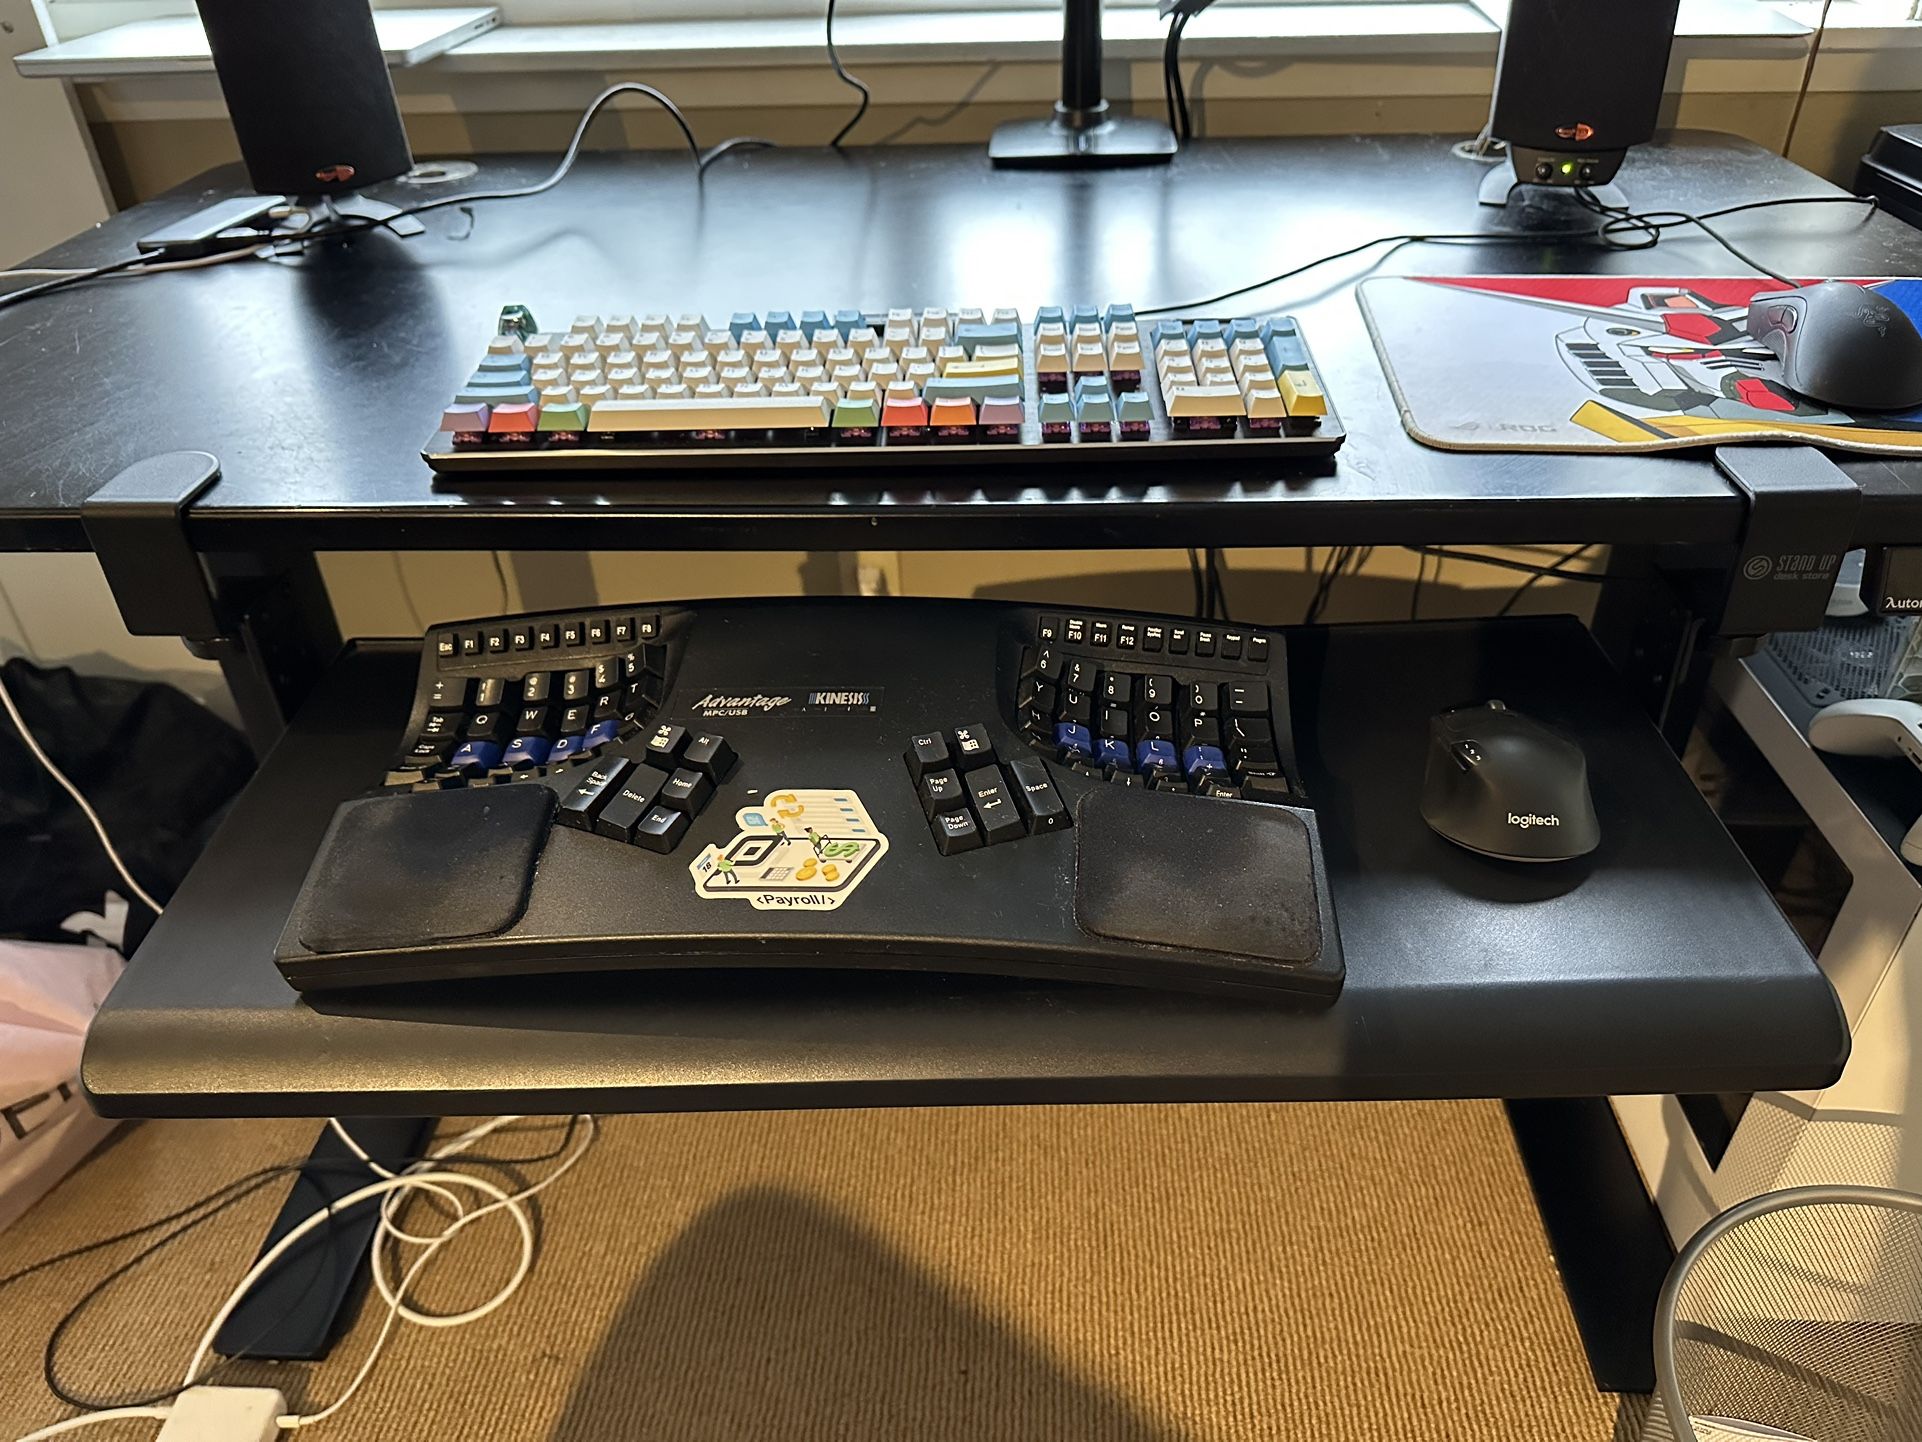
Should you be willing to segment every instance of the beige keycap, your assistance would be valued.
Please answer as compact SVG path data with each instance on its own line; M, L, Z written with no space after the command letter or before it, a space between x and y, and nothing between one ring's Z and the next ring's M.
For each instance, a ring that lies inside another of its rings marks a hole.
M1241 392L1231 384L1211 386L1199 385L1174 387L1167 396L1167 408L1171 417L1207 417L1240 416L1246 413Z

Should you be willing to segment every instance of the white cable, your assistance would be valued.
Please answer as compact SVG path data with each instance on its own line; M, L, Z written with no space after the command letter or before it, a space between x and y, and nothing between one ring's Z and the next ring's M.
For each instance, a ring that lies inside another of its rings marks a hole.
M171 1409L163 1406L115 1408L86 1414L44 1427L19 1438L16 1442L39 1442L102 1422L124 1419L139 1418L164 1420L171 1415Z
M103 275L102 280L119 276L137 276L163 271L185 270L225 263L258 255L271 247L267 242L237 249L217 252L209 255L171 261L158 261ZM0 271L0 280L39 278L57 279L91 274L94 267L80 268L28 268Z
M26 725L4 681L0 675L0 703L29 751L47 773L75 803L91 825L111 865L136 898L158 917L164 909L134 878L109 837L101 820L84 796L43 750Z
M337 1217L341 1211L395 1190L415 1188L423 1182L470 1187L503 1203L511 1203L511 1195L488 1180L459 1172L439 1171L384 1178L361 1187L299 1222L259 1258L225 1300L207 1328L187 1370L182 1386L194 1385L222 1327L252 1288L300 1239ZM510 1205L508 1209L521 1233L521 1258L513 1276L494 1299L468 1314L468 1320L476 1319L503 1303L518 1287L533 1264L535 1249L533 1226L523 1211ZM457 1220L435 1241L434 1250L480 1212L476 1212ZM301 1426L300 1419L282 1419L282 1426Z
M519 1204L558 1180L580 1160L598 1135L595 1118L583 1115L588 1131L564 1161L552 1172L538 1182L459 1218L435 1238L413 1238L390 1223L387 1208L405 1198L406 1190L391 1192L382 1198L382 1235L417 1242L427 1248L406 1271L396 1289L387 1288L378 1240L372 1254L374 1275L388 1306L387 1314L362 1366L341 1394L318 1412L280 1419L284 1427L308 1426L332 1416L352 1398L369 1375L400 1319L424 1326L451 1327L477 1320L500 1307L514 1294L527 1272L524 1266L493 1298L466 1313L444 1316L416 1312L402 1301L414 1280L438 1249L459 1229L502 1207L510 1210L525 1231L528 1225ZM441 1149L450 1152L472 1143L473 1132ZM516 1118L503 1117L474 1130L483 1133Z

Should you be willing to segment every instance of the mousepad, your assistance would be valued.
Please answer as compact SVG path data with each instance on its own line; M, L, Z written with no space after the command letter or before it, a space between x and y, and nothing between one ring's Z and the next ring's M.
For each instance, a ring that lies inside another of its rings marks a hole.
M1922 410L1851 414L1799 396L1783 386L1778 358L1746 333L1746 311L1752 295L1782 286L1760 278L1657 278L1592 276L1383 277L1362 282L1359 302L1409 434L1427 445L1450 450L1652 451L1746 440L1810 440L1835 448L1887 454L1922 453ZM1860 281L1876 288L1922 325L1922 279Z

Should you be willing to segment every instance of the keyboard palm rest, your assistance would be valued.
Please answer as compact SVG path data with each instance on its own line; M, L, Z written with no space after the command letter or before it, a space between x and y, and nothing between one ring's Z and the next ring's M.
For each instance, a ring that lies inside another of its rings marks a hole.
M1295 765L1283 633L1168 617L958 601L843 600L705 602L454 623L429 632L409 722L374 793L344 804L283 931L275 961L294 988L315 991L608 970L740 969L791 968L961 972L1328 1000L1339 992L1344 972L1316 821Z

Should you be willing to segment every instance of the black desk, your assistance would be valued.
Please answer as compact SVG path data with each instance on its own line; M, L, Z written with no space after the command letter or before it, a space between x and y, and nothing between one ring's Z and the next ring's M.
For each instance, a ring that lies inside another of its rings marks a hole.
M405 242L380 233L285 264L247 263L99 286L0 312L0 393L7 396L8 463L0 473L0 549L84 548L77 502L132 460L173 448L215 452L226 477L189 519L189 537L202 551L428 548L980 548L1516 541L1731 542L1744 510L1704 455L1659 457L1443 454L1407 438L1362 325L1350 282L1372 272L1607 271L1730 274L1743 268L1707 239L1677 231L1654 253L1616 253L1576 244L1426 245L1340 262L1244 301L1300 314L1350 436L1333 463L1226 484L1206 474L1078 477L1041 491L979 478L864 478L859 489L816 480L570 481L561 501L489 485L436 492L417 453L506 302L527 303L543 318L610 309L726 312L779 305L1015 304L1113 298L1151 306L1203 297L1375 235L1407 231L1490 232L1529 223L1476 205L1480 166L1453 158L1444 138L1330 137L1200 144L1166 167L1079 175L991 171L981 148L742 152L721 162L698 187L681 154L593 155L551 196L426 216L428 234ZM1688 132L1636 151L1622 177L1639 205L1701 207L1835 189L1745 140ZM1730 218L1728 232L1779 268L1816 274L1922 274L1922 234L1885 215L1863 223L1852 209L1810 206ZM238 173L224 170L119 216L47 257L62 266L127 255L134 237L238 187ZM1922 540L1922 465L1853 458L1843 464L1868 491L1863 538ZM472 186L537 179L548 157L492 160ZM1588 222L1579 212L1532 215L1536 228Z
M0 313L0 393L7 396L0 549L85 548L80 500L132 461L169 449L214 451L225 477L184 519L229 630L222 655L257 739L312 695L109 1000L91 1036L84 1076L101 1108L120 1115L743 1107L992 1101L1604 1095L1612 1092L1821 1087L1838 1074L1848 1044L1832 991L1627 695L1679 696L1689 616L1644 584L1605 628L1630 685L1612 683L1594 647L1542 626L1360 630L1302 647L1298 705L1351 970L1346 994L1325 1012L952 977L593 978L591 991L528 985L317 1004L297 1000L270 966L271 945L334 804L376 776L402 722L412 649L374 646L328 664L339 643L311 555L323 549L987 548L1531 541L1610 542L1627 569L1647 573L1654 547L1680 547L1726 570L1746 509L1704 454L1656 457L1455 455L1421 448L1405 436L1351 291L1364 273L1555 271L1740 273L1712 241L1678 232L1652 254L1505 242L1413 247L1341 262L1240 303L1300 314L1350 438L1334 461L1226 481L1205 472L1080 476L1046 490L984 478L863 477L859 489L817 479L575 480L557 497L493 483L437 489L416 452L505 302L566 318L582 311L1128 300L1146 308L1204 297L1378 234L1565 227L1567 213L1503 216L1474 203L1481 171L1432 137L1201 143L1164 169L1073 176L992 172L979 148L750 152L728 158L698 188L679 155L592 156L549 198L429 216L425 237L373 235L300 258L104 284ZM1509 700L1566 721L1596 745L1606 853L1566 891L1546 872L1525 905L1422 829L1406 804L1418 722L1438 706L1487 697L1497 677ZM1617 1376L1639 1378L1665 1243L1604 1103L1513 1103L1579 1314L1611 1313ZM1622 177L1638 205L1695 208L1834 189L1746 141L1684 132L1637 151ZM1812 206L1731 219L1729 233L1781 269L1810 274L1922 274L1922 235L1887 217ZM1842 459L1864 492L1858 540L1922 542L1922 465ZM59 266L116 260L142 232L239 188L223 171L119 217L46 257ZM536 179L545 158L490 161L476 185ZM1618 1239L1640 1213L1638 1282ZM1686 731L1687 704L1662 703L1670 741Z

